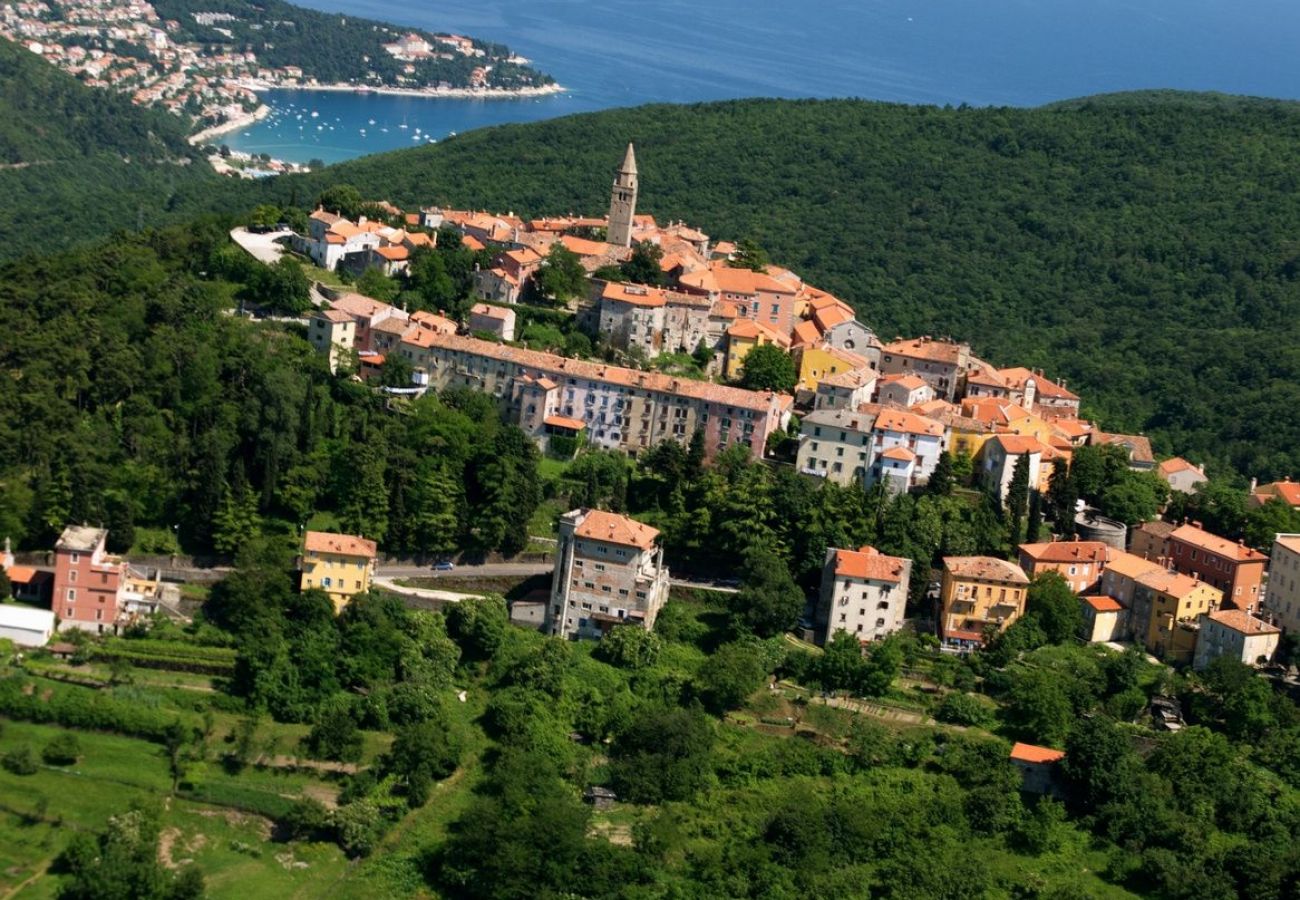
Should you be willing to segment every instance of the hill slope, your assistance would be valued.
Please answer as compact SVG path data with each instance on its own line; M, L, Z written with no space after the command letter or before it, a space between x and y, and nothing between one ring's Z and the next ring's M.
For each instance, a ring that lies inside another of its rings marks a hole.
M6 199L0 207L0 232L7 236L0 258L69 244L123 227L134 227L142 215L147 224L166 214L175 190L184 185L210 190L220 182L207 164L186 142L183 122L164 112L137 108L123 95L87 87L15 44L0 39L0 195Z
M944 109L849 101L748 101L680 107L654 106L478 131L429 147L371 157L271 185L235 186L223 202L247 207L270 191L283 201L307 202L324 185L343 182L402 204L441 203L535 214L603 210L612 169L626 140L637 141L644 212L699 224L716 237L754 237L779 261L853 303L886 340L897 334L957 334L995 362L1041 366L1086 394L1093 412L1112 430L1148 430L1164 452L1183 452L1265 477L1300 471L1300 208L1300 106L1280 102L1165 93L1097 98L1045 109Z

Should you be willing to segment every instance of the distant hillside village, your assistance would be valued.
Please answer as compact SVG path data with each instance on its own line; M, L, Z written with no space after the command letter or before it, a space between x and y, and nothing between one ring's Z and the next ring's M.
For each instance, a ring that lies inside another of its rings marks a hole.
M377 203L384 220L349 219L319 208L291 245L322 268L400 276L449 229L466 246L493 260L474 275L474 302L462 319L425 311L411 313L358 293L316 286L326 302L308 318L308 335L333 369L378 384L397 358L410 382L383 388L399 395L467 388L495 396L507 417L553 455L570 456L582 446L639 454L663 441L698 442L707 459L737 446L814 478L893 493L922 490L953 459L963 459L986 490L1008 504L1016 490L1043 496L1080 447L1110 447L1131 469L1159 476L1172 491L1190 494L1207 479L1203 471L1180 457L1157 462L1147 437L1105 432L1081 416L1081 398L1037 368L995 366L957 339L926 336L882 341L848 304L765 259L756 247L715 240L682 222L661 223L637 210L640 177L632 145L615 174L608 216L523 219L514 215L436 208L411 213ZM1031 579L1055 571L1081 599L1085 641L1134 641L1164 659L1201 666L1224 654L1253 665L1272 659L1283 630L1300 630L1300 534L1277 535L1266 603L1264 587L1270 557L1190 523L1148 522L1130 530L1080 503L1074 525L1078 539L1024 542L1015 562L979 556L945 558L940 582L930 586L939 638L946 649L963 652L980 647L1023 615ZM667 595L656 530L622 515L580 508L563 517L551 597L517 613L553 635L598 638L625 620L651 627ZM812 630L820 642L846 631L866 644L900 630L911 589L913 563L866 547L828 549ZM586 285L567 305L580 324L627 366L530 349L516 339L551 267L577 263ZM1300 511L1300 486L1287 481L1255 488L1253 504L1282 503ZM689 355L699 369L688 375L654 370L656 360ZM788 383L754 388L760 370L788 365ZM645 284L627 279L628 270L646 273Z

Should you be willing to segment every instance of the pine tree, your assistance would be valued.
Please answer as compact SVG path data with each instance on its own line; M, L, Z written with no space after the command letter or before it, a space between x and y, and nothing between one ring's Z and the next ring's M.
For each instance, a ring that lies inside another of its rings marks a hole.
M1015 547L1020 543L1021 527L1026 515L1030 488L1029 481L1029 463L1028 454L1021 454L1017 459L1007 493L1006 501L1008 516L1011 547Z
M948 451L943 451L938 458L935 468L928 482L926 492L933 496L944 496L950 493L953 487L954 478L952 457Z
M1066 539L1074 538L1075 532L1074 516L1079 494L1072 468L1064 462L1057 462L1054 467L1049 486L1048 507L1055 526L1055 531Z
M1041 536L1043 520L1042 508L1043 500L1039 491L1034 490L1030 493L1028 517L1026 529L1026 541L1030 543L1037 543Z

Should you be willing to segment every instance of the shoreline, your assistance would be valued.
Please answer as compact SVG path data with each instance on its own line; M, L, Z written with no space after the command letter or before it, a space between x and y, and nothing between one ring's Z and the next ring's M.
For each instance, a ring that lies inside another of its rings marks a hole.
M279 90L346 92L361 94L371 93L395 96L416 97L430 99L517 99L541 97L565 92L567 89L557 83L542 86L504 89L484 88L440 88L436 87L412 88L385 86L361 86L342 83L285 85L270 83L258 80L241 80L236 82L238 86L256 92Z
M214 137L254 124L270 115L272 108L264 103L251 112L246 112L232 118L223 123L206 128L188 137L188 142L192 145L196 146L209 140Z

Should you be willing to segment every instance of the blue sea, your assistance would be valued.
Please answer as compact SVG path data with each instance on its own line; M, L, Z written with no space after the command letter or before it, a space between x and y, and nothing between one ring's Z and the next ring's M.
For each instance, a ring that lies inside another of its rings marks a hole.
M1295 61L1300 39L1300 0L748 0L476 0L472 3L422 0L402 5L372 0L305 0L310 7L436 30L463 33L507 44L570 89L564 94L524 100L429 99L310 91L274 91L265 95L275 113L261 123L223 138L231 147L300 162L316 159L330 162L445 138L474 128L654 102L687 102L744 97L853 97L914 103L1030 106L1091 94L1149 88L1172 88L1300 99L1300 68Z

